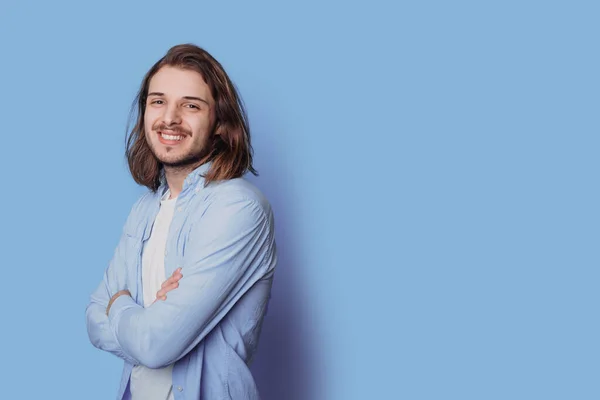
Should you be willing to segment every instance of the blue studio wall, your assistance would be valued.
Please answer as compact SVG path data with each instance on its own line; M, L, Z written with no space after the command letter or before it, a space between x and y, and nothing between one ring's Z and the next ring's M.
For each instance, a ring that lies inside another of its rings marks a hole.
M599 399L598 303L600 223L598 182L599 110L598 4L590 1L420 2L273 2L65 2L3 1L0 7L0 105L2 125L0 250L3 272L0 346L2 399L114 399L121 371L121 361L92 347L87 338L84 309L113 252L127 214L143 190L132 182L123 159L125 128L132 100L147 69L174 44L191 42L206 48L223 64L243 96L249 115L259 178L249 177L269 198L274 208L280 261L253 371L265 400L465 399Z

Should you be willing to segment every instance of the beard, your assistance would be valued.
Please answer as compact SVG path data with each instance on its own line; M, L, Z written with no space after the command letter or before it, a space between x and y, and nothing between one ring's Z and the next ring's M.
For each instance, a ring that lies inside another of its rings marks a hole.
M183 169L192 168L199 165L203 159L207 156L209 152L204 149L204 148L196 152L192 152L183 155L175 159L166 160L160 158L151 146L150 146L153 153L158 160L162 163L164 167L174 169Z
M176 157L170 157L168 155L162 155L158 153L152 140L151 141L147 135L146 137L146 141L150 150L156 159L165 167L171 169L192 169L200 165L205 158L209 155L209 140L206 140L199 149L193 149ZM157 135L159 130L170 130L177 134L181 134L186 135L187 140L191 140L193 133L181 127L168 127L163 124L159 124L152 127L149 135Z

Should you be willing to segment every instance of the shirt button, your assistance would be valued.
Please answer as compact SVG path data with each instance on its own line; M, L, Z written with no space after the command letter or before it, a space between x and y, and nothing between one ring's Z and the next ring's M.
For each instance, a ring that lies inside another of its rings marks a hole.
M180 385L179 387L178 385L177 390L181 392L182 390L183 392L183 389Z
M182 208L180 205L177 209L177 211L181 211L182 209Z
M194 192L195 191L197 194L199 192L199 188L195 188Z

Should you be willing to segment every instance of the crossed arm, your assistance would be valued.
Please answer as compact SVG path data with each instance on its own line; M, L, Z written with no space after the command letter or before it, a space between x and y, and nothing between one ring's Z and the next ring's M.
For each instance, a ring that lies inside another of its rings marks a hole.
M161 290L157 291L156 298L154 302L161 300L163 301L166 300L168 292L177 288L178 286L178 282L182 276L181 272L181 268L177 268L173 273L161 286ZM106 315L109 315L110 308L112 304L119 296L124 295L131 296L130 291L126 289L118 292L114 295L112 297L108 303L106 311Z
M171 364L184 356L200 342L235 304L240 297L257 281L262 277L275 257L271 221L261 206L252 199L227 199L212 204L203 216L201 229L192 229L186 249L182 277L174 278L166 286L170 289L157 294L162 301L156 301L146 309L140 306L128 295L126 284L126 273L122 264L122 239L105 274L104 281L92 296L86 312L90 340L97 347L110 352L134 364L140 364L152 368L159 368ZM168 298L164 297L170 291Z

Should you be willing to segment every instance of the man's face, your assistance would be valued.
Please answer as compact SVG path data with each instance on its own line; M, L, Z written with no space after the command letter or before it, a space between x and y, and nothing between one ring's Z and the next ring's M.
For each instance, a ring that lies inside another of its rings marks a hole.
M166 66L160 69L150 80L144 118L146 139L152 151L161 163L168 167L184 167L193 165L208 152L207 145L214 119L214 102L209 88L200 74L194 71Z

